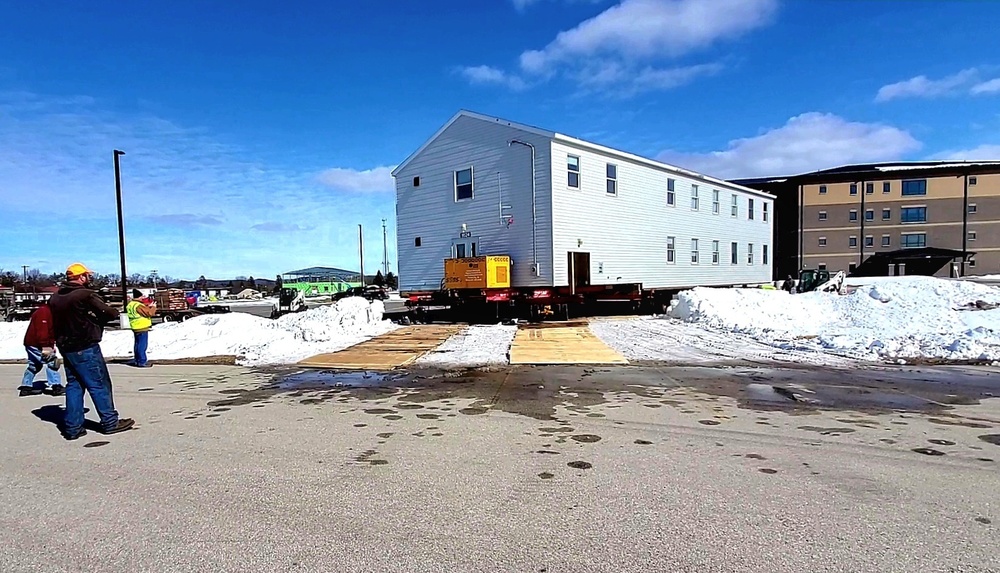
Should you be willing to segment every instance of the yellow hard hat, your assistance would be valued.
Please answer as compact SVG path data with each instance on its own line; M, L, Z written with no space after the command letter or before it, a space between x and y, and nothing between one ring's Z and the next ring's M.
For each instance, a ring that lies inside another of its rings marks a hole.
M78 277L87 274L94 274L87 267L80 263L73 263L67 267L66 274L68 278Z

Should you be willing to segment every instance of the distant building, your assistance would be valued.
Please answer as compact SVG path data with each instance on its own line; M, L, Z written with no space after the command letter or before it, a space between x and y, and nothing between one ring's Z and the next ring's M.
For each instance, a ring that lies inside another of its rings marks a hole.
M361 286L360 272L331 267L311 267L293 271L289 271L281 275L283 288L295 288L302 291L306 296L331 294L344 291L351 287Z
M850 165L798 175L735 180L738 184L775 194L775 274L777 278L797 274L800 269L823 269L862 274L933 274L939 276L959 276L1000 272L1000 161L940 161Z

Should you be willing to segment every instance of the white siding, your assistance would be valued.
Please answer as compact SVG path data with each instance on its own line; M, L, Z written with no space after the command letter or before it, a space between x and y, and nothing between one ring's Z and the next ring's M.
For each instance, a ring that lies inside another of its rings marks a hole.
M397 242L400 288L404 290L439 289L443 278L443 260L451 256L452 240L460 238L462 224L466 225L473 238L479 237L479 254L507 254L513 259L512 286L543 286L552 284L552 254L549 139L540 135L495 122L462 115L396 173ZM532 223L530 149L521 145L508 146L510 139L520 139L536 146L536 245L540 276L532 276ZM455 202L454 172L472 166L474 178L474 199ZM498 173L502 187L504 203L512 207L506 212L515 218L510 228L500 223ZM413 177L420 177L420 186L413 187ZM421 246L416 248L413 240L421 237Z
M719 184L702 181L621 158L615 158L557 141L552 141L552 192L554 285L559 286L569 283L567 252L591 252L591 284L640 283L647 288L662 288L770 282L774 251L772 239L774 209L771 199ZM580 156L580 189L567 188L565 169L567 155ZM617 164L617 196L606 193L606 164ZM666 244L669 236L675 237L675 263L666 263ZM667 206L667 178L675 179L675 206ZM691 184L698 185L700 210L691 210ZM699 264L691 264L691 239L699 239ZM712 265L712 241L720 241L719 265ZM738 195L739 212L736 218L730 216L731 194ZM739 243L738 264L731 264L731 242ZM713 215L713 192L720 190L720 213ZM754 246L754 265L747 264L747 246L751 242ZM754 201L754 220L748 220L748 198ZM768 246L769 264L761 262L764 244ZM762 204L768 204L768 222L763 221Z

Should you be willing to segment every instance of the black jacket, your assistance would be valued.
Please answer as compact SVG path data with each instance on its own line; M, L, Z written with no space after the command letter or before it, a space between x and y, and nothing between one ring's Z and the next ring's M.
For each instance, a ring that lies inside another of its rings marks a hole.
M118 317L119 311L105 303L96 292L79 285L66 285L50 298L49 303L52 315L57 347L63 354L80 351L100 342L102 338L104 325Z

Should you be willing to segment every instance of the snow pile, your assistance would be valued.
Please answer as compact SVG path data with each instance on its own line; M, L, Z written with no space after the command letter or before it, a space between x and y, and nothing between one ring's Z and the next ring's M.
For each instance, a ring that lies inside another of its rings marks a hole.
M240 364L251 365L293 363L313 355L340 350L396 328L394 324L382 318L384 307L380 301L370 303L362 298L354 297L338 301L335 305L324 306L272 320L241 313L199 316L181 323L165 323L153 327L149 340L148 356L151 361L215 356L236 355ZM22 341L28 322L0 323L0 359L19 359L25 357ZM133 335L128 331L106 332L101 347L107 358L132 357Z
M434 350L414 362L416 366L448 369L481 367L507 364L509 360L508 355L512 341L517 331L517 326L496 324L498 325L471 326L450 338Z
M899 277L862 286L847 296L815 292L793 295L783 292L758 289L724 289L698 288L680 293L669 311L670 316L718 330L738 333L779 348L814 349L862 359L899 358L936 358L954 360L1000 360L1000 310L977 310L976 301L986 302L985 308L1000 303L1000 289L976 283L923 277Z

